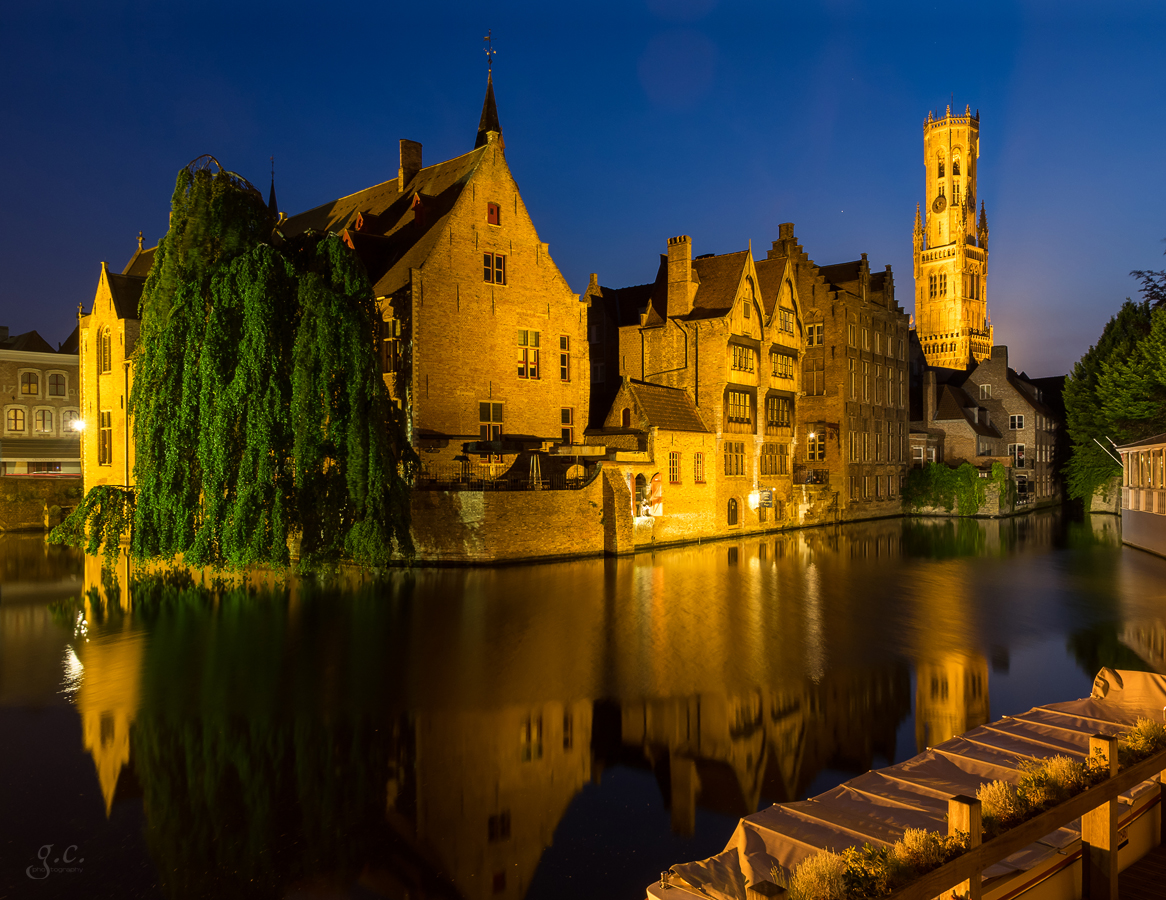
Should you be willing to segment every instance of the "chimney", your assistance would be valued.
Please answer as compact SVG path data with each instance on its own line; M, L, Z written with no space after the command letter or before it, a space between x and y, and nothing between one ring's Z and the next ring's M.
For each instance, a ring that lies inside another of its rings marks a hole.
M405 139L400 139L400 164L398 176L398 189L401 193L422 168L422 147L421 143Z
M691 239L688 235L668 238L668 284L667 293L668 315L673 316L685 315L691 311L694 288L692 284L692 254Z
M991 350L991 359L993 363L1001 363L1005 372L1007 372L1008 366L1008 349L1006 345L994 345Z
M767 254L767 258L784 257L792 257L796 252L796 242L794 234L794 222L779 223L779 239L772 242L772 248Z
M933 423L936 405L936 380L935 371L928 369L924 374L924 420L925 428L931 429Z

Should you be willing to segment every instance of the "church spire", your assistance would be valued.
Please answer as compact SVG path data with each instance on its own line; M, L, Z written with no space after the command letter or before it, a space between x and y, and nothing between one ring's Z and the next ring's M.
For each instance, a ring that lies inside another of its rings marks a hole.
M272 155L271 160L271 183L269 195L268 206L269 212L273 215L278 215L278 207L275 188L274 177L274 158Z
M475 143L475 149L488 144L488 133L492 131L497 133L501 139L501 131L492 82L492 60L497 51L493 50L491 32L484 39L486 46L485 50L488 62L488 75L487 88Z

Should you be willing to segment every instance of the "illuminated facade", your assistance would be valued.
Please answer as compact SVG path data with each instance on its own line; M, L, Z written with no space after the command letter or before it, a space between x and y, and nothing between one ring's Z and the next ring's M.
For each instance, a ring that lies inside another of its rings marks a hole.
M924 126L925 208L916 212L914 232L915 328L929 366L963 369L990 356L994 336L987 310L988 225L982 201L977 222L976 209L979 144L979 114L966 109L964 115L952 115L950 105L945 116L935 119L930 113Z

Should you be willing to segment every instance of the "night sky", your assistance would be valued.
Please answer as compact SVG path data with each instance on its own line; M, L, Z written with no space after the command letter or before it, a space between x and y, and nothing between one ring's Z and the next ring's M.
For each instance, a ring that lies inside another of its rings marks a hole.
M1034 377L1066 373L1135 285L1130 269L1166 268L1166 4L1070 2L923 4L631 0L615 3L58 3L38 0L0 10L1 132L0 321L15 333L35 328L54 345L71 332L78 303L92 304L102 259L120 272L143 230L148 247L163 235L176 171L206 152L267 191L272 154L281 209L295 213L397 175L399 137L422 141L427 165L471 150L486 82L482 36L493 30L497 98L509 162L540 233L574 291L582 291L591 271L612 287L651 281L669 235L690 234L696 254L768 249L781 221L794 221L800 242L819 265L851 259L866 251L874 268L893 265L901 305L913 311L911 232L916 203L923 199L922 124L929 110L973 108L981 113L980 189L991 227L988 299L998 342L1009 344L1011 363Z

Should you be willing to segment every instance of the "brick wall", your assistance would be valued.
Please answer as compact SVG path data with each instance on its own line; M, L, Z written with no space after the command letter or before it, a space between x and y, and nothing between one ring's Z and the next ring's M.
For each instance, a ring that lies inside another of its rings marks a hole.
M0 531L39 531L48 530L60 521L62 514L77 506L82 496L80 476L6 476L0 479Z

